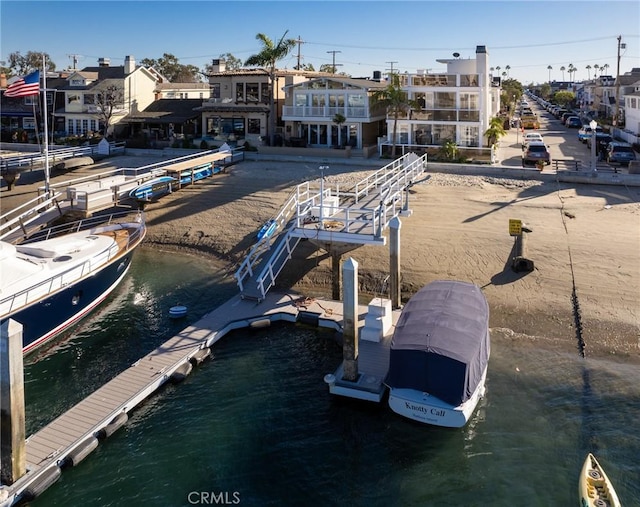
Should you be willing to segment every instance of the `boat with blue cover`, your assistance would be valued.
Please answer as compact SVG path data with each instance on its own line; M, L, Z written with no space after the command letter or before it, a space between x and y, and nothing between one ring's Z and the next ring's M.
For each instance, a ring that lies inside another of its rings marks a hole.
M270 237L274 233L277 228L277 223L275 219L270 219L262 226L257 235L257 239L260 240L265 237Z
M484 392L490 352L489 311L487 302L480 288L472 283L445 280L432 282L418 291L403 308L393 335L389 360L389 367L385 383L390 389L388 402L391 409L400 415L423 423L448 427L462 427L467 423Z

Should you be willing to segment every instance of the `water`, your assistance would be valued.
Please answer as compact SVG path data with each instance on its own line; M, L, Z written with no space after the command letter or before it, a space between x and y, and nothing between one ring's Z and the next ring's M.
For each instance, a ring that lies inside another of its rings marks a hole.
M214 359L199 366L181 385L166 387L130 414L130 421L74 469L66 470L56 484L35 501L32 506L80 506L297 505L340 506L578 506L577 480L586 452L594 452L614 483L624 506L640 505L640 422L640 369L635 365L614 363L520 345L498 332L492 332L492 351L485 397L469 425L461 429L446 429L421 425L392 413L386 406L330 397L322 378L338 366L343 353L329 330L283 324L260 330L238 330L214 345ZM71 335L28 359L25 371L28 433L32 433L203 314L236 294L236 287L219 264L194 257L139 250L126 282L101 310L82 323ZM189 306L188 320L172 321L166 316L169 307L179 303Z

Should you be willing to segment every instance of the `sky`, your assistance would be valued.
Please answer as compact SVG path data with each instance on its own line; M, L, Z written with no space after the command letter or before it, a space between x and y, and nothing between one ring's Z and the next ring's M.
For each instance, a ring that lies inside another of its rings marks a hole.
M500 74L509 66L508 76L525 84L570 79L560 68L577 67L576 81L593 77L594 70L585 68L609 64L607 74L616 75L618 35L627 48L621 50L620 74L640 66L640 1L576 0L565 1L539 0L508 0L491 2L482 0L416 1L374 0L344 1L243 1L237 0L215 1L128 1L78 0L56 1L0 0L0 61L6 61L10 53L47 52L58 70L71 68L73 55L77 55L77 68L96 66L99 57L109 58L112 65L122 65L127 54L133 56L137 62L145 58L157 59L168 53L178 57L179 63L194 65L201 69L222 54L230 53L243 62L262 48L255 35L262 32L275 42L283 37L302 40L287 58L278 62L278 68L294 68L300 48L301 63L310 64L317 70L324 64L336 64L337 72L344 72L354 77L371 77L374 71L412 73L424 68L433 73L445 71L447 67L435 60L451 58L455 51L463 58L475 58L476 45L487 47L490 67L501 67Z

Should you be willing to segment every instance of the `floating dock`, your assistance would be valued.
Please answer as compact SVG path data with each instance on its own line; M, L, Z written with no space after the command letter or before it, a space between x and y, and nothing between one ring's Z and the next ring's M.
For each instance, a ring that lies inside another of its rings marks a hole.
M196 323L189 326L147 355L26 440L27 473L12 485L0 487L0 507L8 507L35 498L58 480L65 469L77 465L107 438L127 422L129 413L153 394L167 382L183 380L193 369L211 355L211 346L234 329L267 327L275 321L298 322L341 331L343 327L343 302L307 298L293 292L279 293L271 292L259 303L244 299L238 295L206 315ZM382 382L386 374L385 359L388 366L388 337L382 337L378 324L374 324L373 335L384 338L380 341L360 340L360 382L341 382L340 366L336 372L330 392L354 398L376 400L384 386ZM358 312L359 328L365 336L371 333L371 324L367 322L368 307L360 306ZM395 322L400 312L393 312Z

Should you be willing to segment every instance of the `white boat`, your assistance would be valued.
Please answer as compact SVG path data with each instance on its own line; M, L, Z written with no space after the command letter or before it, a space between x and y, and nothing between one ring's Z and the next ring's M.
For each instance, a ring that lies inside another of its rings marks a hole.
M142 213L129 212L96 217L43 230L19 245L0 240L0 319L3 324L10 318L23 325L23 352L27 353L70 327L96 307L117 287L128 271L135 248L141 243L146 234L146 227Z
M463 427L468 421L485 391L485 384L490 353L489 314L488 304L480 288L473 284L456 281L436 281L424 287L414 295L404 307L397 323L391 345L389 368L385 383L390 389L388 402L391 409L400 415L423 423L447 427Z
M621 504L610 480L596 459L593 454L589 453L584 462L581 472L579 482L579 489L580 503L581 507L620 507Z

